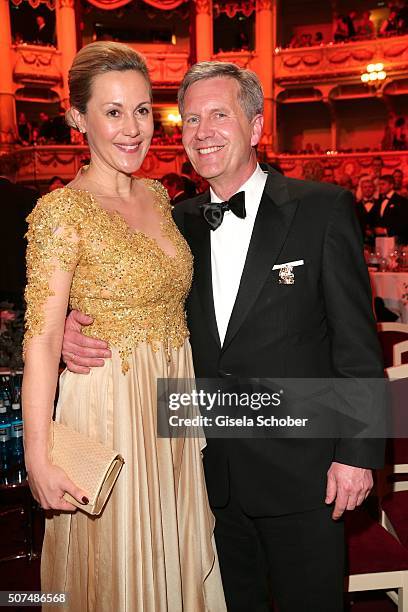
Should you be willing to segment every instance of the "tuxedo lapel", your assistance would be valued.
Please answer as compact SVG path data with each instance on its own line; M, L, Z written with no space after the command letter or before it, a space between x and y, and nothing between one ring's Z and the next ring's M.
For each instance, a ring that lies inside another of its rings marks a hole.
M208 224L203 218L201 214L187 214L185 220L185 226L186 236L194 258L194 269L193 284L199 294L204 320L219 346L221 346L218 331L215 314L212 285L211 260L210 229ZM196 199L197 211L202 203L209 202L209 192Z
M237 296L224 340L223 349L227 347L239 329L256 300L272 269L281 251L285 241L298 205L298 200L290 200L285 179L274 170L268 178L260 204L257 215L243 271Z

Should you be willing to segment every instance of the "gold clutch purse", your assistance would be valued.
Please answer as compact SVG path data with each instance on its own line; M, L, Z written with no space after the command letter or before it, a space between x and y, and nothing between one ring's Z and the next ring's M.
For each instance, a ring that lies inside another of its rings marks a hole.
M62 468L73 482L87 493L90 504L84 505L65 492L64 499L89 514L99 516L116 481L124 462L123 458L117 451L110 449L69 427L57 422L53 421L51 425L50 448L50 457L53 464Z

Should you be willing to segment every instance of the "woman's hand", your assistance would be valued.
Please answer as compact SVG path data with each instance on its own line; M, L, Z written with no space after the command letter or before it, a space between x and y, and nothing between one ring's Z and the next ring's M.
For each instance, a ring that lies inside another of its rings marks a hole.
M72 482L62 468L47 462L38 467L38 465L33 469L27 468L29 485L33 496L43 509L48 510L74 511L77 507L63 499L63 495L67 492L79 502L84 505L89 503L87 494Z

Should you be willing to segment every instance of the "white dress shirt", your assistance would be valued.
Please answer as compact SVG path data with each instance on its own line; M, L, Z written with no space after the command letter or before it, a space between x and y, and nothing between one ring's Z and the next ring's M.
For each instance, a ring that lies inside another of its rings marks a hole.
M212 285L216 320L221 343L221 345L224 341L229 321L237 295L251 237L256 217L267 177L258 164L253 174L236 192L245 191L245 200L246 216L243 220L230 211L225 212L222 224L210 234L211 249ZM212 189L210 189L211 197L211 202L221 202Z

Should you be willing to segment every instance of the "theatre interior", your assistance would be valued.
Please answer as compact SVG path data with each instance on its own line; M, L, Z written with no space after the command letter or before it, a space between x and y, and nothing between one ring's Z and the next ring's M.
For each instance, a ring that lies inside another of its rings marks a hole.
M150 148L137 176L157 179L167 188L172 206L208 189L208 183L195 172L182 146L182 121L177 104L177 90L188 68L197 62L217 60L255 71L262 84L265 98L263 135L256 149L259 163L267 163L285 176L303 180L332 183L352 192L372 291L372 304L384 360L384 372L406 412L408 377L408 0L0 0L0 503L0 591L39 591L41 552L45 513L30 494L24 462L21 386L23 367L25 248L26 218L40 196L67 185L90 160L86 135L68 126L64 118L69 106L68 71L78 50L95 41L119 41L140 52L146 60L153 88L154 132ZM386 467L376 473L373 491L354 517L346 516L347 567L344 583L348 611L357 612L408 612L408 439L399 437L387 440ZM387 223L386 209L392 199L399 212L398 222ZM372 210L379 210L375 221Z

